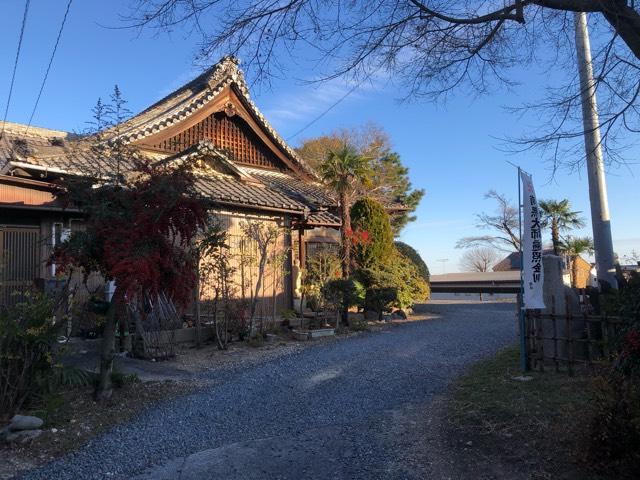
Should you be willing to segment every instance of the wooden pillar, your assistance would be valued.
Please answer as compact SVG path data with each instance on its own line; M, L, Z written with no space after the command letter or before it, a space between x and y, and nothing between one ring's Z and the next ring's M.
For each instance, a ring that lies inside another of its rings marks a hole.
M285 215L285 223L284 246L286 253L286 258L284 268L285 272L284 285L285 302L286 308L293 309L294 286L293 285L294 280L293 271L293 263L292 240L291 219L289 215Z
M300 268L302 269L306 268L306 243L304 236L304 229L301 227L299 230L299 250Z

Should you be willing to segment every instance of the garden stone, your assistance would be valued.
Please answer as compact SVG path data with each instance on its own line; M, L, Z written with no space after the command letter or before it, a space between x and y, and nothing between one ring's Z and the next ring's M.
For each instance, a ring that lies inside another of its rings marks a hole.
M408 316L406 312L404 310L400 309L394 312L394 314L397 318L401 319L406 320Z
M5 438L6 443L17 443L24 444L28 442L32 441L38 437L42 434L42 430L38 429L32 430L22 430L8 433Z
M9 429L12 431L28 430L32 430L40 428L43 424L43 420L35 416L31 416L15 415L10 422Z

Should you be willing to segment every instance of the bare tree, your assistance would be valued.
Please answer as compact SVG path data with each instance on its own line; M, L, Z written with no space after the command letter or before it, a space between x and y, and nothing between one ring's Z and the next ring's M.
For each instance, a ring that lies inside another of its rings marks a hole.
M251 221L241 222L240 226L245 237L249 238L256 243L257 251L258 271L255 286L250 302L249 334L250 338L254 335L253 328L255 324L255 317L257 305L261 298L264 303L263 285L267 264L269 257L269 250L272 245L277 243L280 234L280 230L277 226L256 220L249 220ZM261 321L261 329L264 323Z
M488 247L478 247L467 251L465 253L461 258L460 265L465 271L484 272L490 271L492 266L496 264L501 259L497 251Z
M632 249L629 253L629 254L623 256L623 260L628 263L633 264L640 264L640 252L634 249Z
M491 215L484 212L476 215L478 228L492 230L492 234L488 235L465 237L459 240L456 245L456 248L469 248L483 246L505 251L519 251L520 247L519 228L519 215L517 207L513 206L505 196L491 189L485 196L485 199L494 199L498 204L495 214Z
M510 72L512 66L538 64L555 72L562 70L568 74L559 88L552 89L543 100L524 107L549 111L542 130L518 140L519 148L550 147L550 155L557 161L567 161L565 153L570 152L583 158L581 139L584 129L579 119L580 91L575 64L573 12L589 12L595 38L593 59L597 94L599 98L604 147L615 146L619 132L640 130L640 113L638 102L640 88L640 12L634 1L614 0L464 0L453 2L446 0L284 0L135 0L132 12L126 17L132 27L151 27L170 31L182 24L201 36L200 61L209 63L213 57L228 53L244 57L253 73L260 78L290 73L291 62L296 59L312 64L315 72L323 70L322 80L348 76L358 85L383 72L404 83L407 97L443 97L456 88L466 88L476 93L485 93L495 85L508 87L514 84Z

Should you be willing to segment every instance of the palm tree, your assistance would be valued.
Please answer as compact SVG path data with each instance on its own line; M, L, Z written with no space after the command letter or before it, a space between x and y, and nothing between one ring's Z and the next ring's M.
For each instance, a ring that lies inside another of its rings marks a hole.
M351 247L349 235L351 231L350 210L352 196L359 184L366 183L370 173L369 160L365 157L358 155L353 147L344 144L340 150L329 152L326 158L319 166L318 171L324 183L338 195L342 223L341 232L342 266L343 279L350 275L350 256Z
M568 199L564 199L559 201L552 200L540 201L539 205L542 212L542 226L546 227L550 226L554 253L556 255L560 255L562 247L560 232L567 231L576 228L581 228L585 225L584 220L578 215L582 212L572 211L570 203Z
M593 240L589 237L568 237L566 241L562 243L562 250L569 256L571 264L571 283L574 288L577 286L577 261L578 257L585 253L592 254L594 250Z

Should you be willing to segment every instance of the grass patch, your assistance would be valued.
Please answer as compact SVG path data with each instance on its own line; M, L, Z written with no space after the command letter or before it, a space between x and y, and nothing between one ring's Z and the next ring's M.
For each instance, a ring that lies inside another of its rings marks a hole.
M502 464L502 471L525 471L531 479L553 478L560 479L606 478L591 472L586 473L582 455L592 388L591 376L586 372L577 372L573 378L566 373L556 373L552 371L528 373L529 381L519 381L513 378L522 375L519 369L519 353L517 347L510 347L491 358L477 363L455 386L446 408L445 417L449 437L458 440L454 445L473 445L478 461L492 464L490 470L495 471L495 464Z

